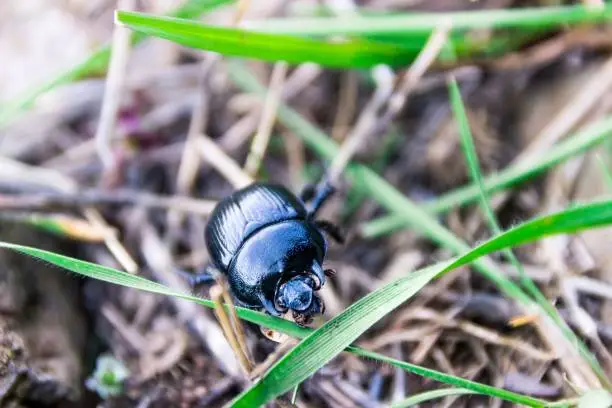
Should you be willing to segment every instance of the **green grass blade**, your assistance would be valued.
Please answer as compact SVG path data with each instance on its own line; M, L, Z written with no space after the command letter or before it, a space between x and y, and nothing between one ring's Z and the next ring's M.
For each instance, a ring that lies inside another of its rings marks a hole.
M0 130L17 118L20 113L28 109L33 105L37 98L57 87L77 80L83 78L88 75L103 72L109 64L111 46L106 45L93 52L86 60L67 71L62 73L56 77L26 92L16 99L0 107Z
M382 289L374 292L359 300L304 339L273 366L262 378L236 399L232 406L236 408L242 407L247 408L260 406L289 390L306 379L347 347L372 325L390 311L401 304L403 300L408 298L416 293L443 269L439 265L421 270Z
M64 268L82 276L153 293L175 297L195 302L206 307L215 308L214 303L207 299L204 299L173 290L165 286L138 276L103 266L30 247L0 242L0 248L12 250L31 256L59 267ZM392 365L412 373L445 383L468 389L478 393L494 396L510 401L535 406L540 406L539 401L535 399L451 375L398 360L373 352L362 349L358 347L350 346L345 350L361 357L375 360ZM237 307L237 314L242 319L274 329L297 338L303 338L312 333L312 329L298 327L294 323L263 314L252 310Z
M440 13L406 13L382 16L348 16L340 18L319 17L311 18L294 18L268 19L260 21L251 21L244 25L249 29L260 32L315 36L350 35L375 35L388 34L401 35L430 33L445 20L450 22L454 30L490 28L533 28L542 29L563 26L561 25L600 22L612 19L612 5L608 3L600 8L591 8L580 5L570 6L513 9L480 10Z
M117 20L134 30L150 35L166 39L190 47L235 56L271 61L285 61L293 64L311 62L333 68L366 68L381 64L396 66L405 66L414 60L418 50L393 44L372 42L363 40L353 40L342 42L331 42L284 35L256 33L240 29L213 26L176 18L154 16L141 13L120 11L117 14Z
M612 191L612 173L610 169L600 154L596 154L595 157L598 168L601 175L605 183L606 187L608 191Z
M511 402L525 406L538 407L542 407L546 406L550 403L534 398L491 386L454 376L424 367L390 358L386 356L351 346L347 350L358 356L371 359L392 365L411 373L443 383L473 391L475 393L502 399Z
M17 117L19 113L26 110L31 107L38 97L47 92L57 87L83 78L89 75L100 74L104 73L107 69L111 53L111 49L110 45L105 45L96 50L86 59L69 70L65 71L49 81L37 86L6 105L2 105L0 111L0 129L6 126ZM178 18L195 18L201 15L209 12L223 5L234 2L236 0L189 0L169 14ZM132 38L134 44L141 42L146 36L138 34Z
M593 124L571 136L556 145L540 158L518 163L485 178L484 183L485 190L488 194L512 187L530 179L557 165L602 143L612 135L612 116ZM480 195L478 184L470 184L447 193L429 203L425 203L421 206L429 213L436 214L444 213L452 209L470 204L478 200ZM370 238L375 238L410 226L400 215L391 214L366 223L362 227L362 236Z
M466 112L456 80L453 78L449 83L449 91L451 104L459 130L460 139L465 158L472 180L478 186L481 208L485 215L493 235L497 235L501 234L502 230L498 224L495 213L491 207L488 199L482 174L480 169L480 165L470 128ZM517 270L519 274L521 283L527 292L544 307L548 307L548 301L542 294L534 283L525 272L524 269L510 248L503 251L506 257Z
M480 166L477 155L464 106L456 81L454 79L449 83L449 88L451 103L460 131L461 142L471 175L474 182L478 187L480 199L481 207L485 214L491 229L494 235L498 235L502 233L494 212L490 205L486 191L483 177L480 170ZM523 267L510 248L503 250L505 256L517 270L520 278L520 282L524 288L557 325L566 338L570 339L580 347L586 349L586 346L569 327L556 310L525 272Z
M466 112L456 80L453 78L449 83L449 92L451 105L459 130L461 144L469 171L473 182L478 187L481 206L487 218L494 234L500 234L501 230L498 225L495 215L489 204L477 154L470 128Z
M537 218L507 231L472 249L465 254L453 260L425 268L392 282L362 298L306 337L295 347L276 363L264 376L234 401L233 406L237 408L259 406L288 391L303 381L345 349L368 329L386 315L409 299L431 280L452 270L471 263L479 258L496 251L529 243L554 234L573 233L582 230L612 224L612 201L604 201L580 206L561 212Z
M194 19L204 14L209 13L218 8L235 2L237 0L188 0L168 15L173 17L187 19Z
M108 267L84 261L36 248L13 244L0 241L0 247L16 251L28 255L86 277L106 282L162 295L175 297L192 301L209 308L214 308L214 302L179 291L171 289L163 285L149 280L142 277ZM303 337L309 330L300 327L289 321L245 308L237 307L237 313L240 318L296 337Z
M470 390L465 389L451 388L447 388L445 389L441 389L433 390L417 394L406 399L402 401L392 404L390 408L405 408L420 404L421 403L449 396L456 396L470 394L475 394L475 392Z

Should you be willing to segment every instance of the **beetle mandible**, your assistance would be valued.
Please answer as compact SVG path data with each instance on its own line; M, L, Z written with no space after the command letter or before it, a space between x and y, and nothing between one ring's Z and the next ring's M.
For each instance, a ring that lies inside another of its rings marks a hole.
M326 276L333 274L332 270L323 270L323 263L328 247L324 232L341 244L344 240L338 228L330 222L316 219L317 212L335 190L328 182L323 182L319 188L307 187L299 198L281 185L262 183L255 183L236 191L218 203L211 215L205 231L206 245L213 264L227 279L231 292L239 305L255 309L263 309L271 315L280 316L291 310L296 322L303 325L309 323L314 315L324 312L324 304L316 292L324 285Z

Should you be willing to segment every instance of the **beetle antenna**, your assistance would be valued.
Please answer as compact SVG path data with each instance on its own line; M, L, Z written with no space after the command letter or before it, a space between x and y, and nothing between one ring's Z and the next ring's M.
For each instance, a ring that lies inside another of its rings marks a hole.
M329 268L324 270L325 275L330 278L334 277L336 274L336 270L334 269Z

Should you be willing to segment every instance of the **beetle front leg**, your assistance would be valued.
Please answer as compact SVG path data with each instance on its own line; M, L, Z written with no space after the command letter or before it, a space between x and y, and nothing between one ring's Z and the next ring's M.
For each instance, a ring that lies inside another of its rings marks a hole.
M316 226L325 232L339 244L344 244L346 239L340 228L336 225L329 221L325 220L318 220L314 222Z
M303 188L299 196L302 202L306 203L312 200L315 195L316 191L316 185L311 183L307 183Z
M188 283L191 287L195 287L207 283L211 283L215 281L216 270L210 266L204 266L203 270L193 273L188 272L181 269L176 270L177 274L181 275Z
M308 215L311 219L315 218L318 212L329 198L336 192L336 188L330 183L328 178L326 176L315 186L311 185L307 185L302 192L301 197L305 203L310 201L311 205L308 211Z

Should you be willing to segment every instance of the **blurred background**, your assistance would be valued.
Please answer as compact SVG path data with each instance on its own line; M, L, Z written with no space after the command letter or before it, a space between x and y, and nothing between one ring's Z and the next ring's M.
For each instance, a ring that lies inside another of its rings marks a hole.
M404 91L387 91L406 80L406 70L329 69L311 64L293 65L247 60L234 67L222 56L150 37L125 50L125 66L106 84L107 44L113 41L114 11L118 7L159 15L172 13L185 4L177 0L9 0L0 2L0 240L40 248L141 275L179 290L189 290L183 274L199 271L208 262L203 231L214 203L236 189L247 178L276 181L298 193L305 184L318 181L331 161L314 154L296 128L276 121L261 97L235 79L250 75L271 89L277 103L288 105L340 145L354 134L355 124L374 114L369 130L351 153L352 160L367 166L471 247L493 235L475 199L462 201L451 193L471 181L448 96L447 75L453 73L461 89L483 176L510 169L511 186L491 197L502 230L536 216L607 196L612 187L609 113L612 109L611 25L586 23L520 30L467 29L466 36L478 47L452 62L427 64ZM198 305L75 276L45 262L4 250L0 251L0 405L10 407L222 407L248 385L212 311ZM565 352L559 337L477 271L462 267L433 282L361 336L358 345L401 360L534 397L554 400L576 396L577 390L601 386L586 363ZM407 273L450 257L457 248L387 213L372 190L340 176L338 193L323 210L322 218L337 222L348 237L346 245L332 244L326 265L338 271L322 290L328 320L365 295ZM612 374L612 339L610 229L600 229L570 236L558 236L514 250L526 273L596 357L608 377ZM438 388L439 384L391 366L343 353L301 385L295 403L301 407L384 407L423 391ZM224 5L207 14L181 14L215 25L265 24L265 19L324 15L470 11L573 5L581 1L446 0L268 1ZM284 351L253 324L245 323L249 348L257 365ZM451 396L422 406L513 406L485 396ZM263 121L271 129L263 160L252 168L243 169ZM397 95L406 102L388 118L371 107L381 95ZM509 281L519 281L519 272L506 257L496 254L491 260ZM198 293L208 298L210 285L201 285Z

